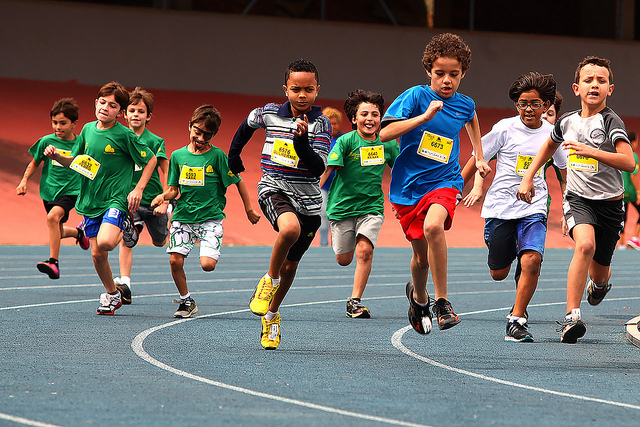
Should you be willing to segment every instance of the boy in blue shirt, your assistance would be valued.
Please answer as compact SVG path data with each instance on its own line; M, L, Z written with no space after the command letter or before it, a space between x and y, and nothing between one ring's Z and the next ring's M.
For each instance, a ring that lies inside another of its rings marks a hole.
M461 81L470 66L471 50L458 35L444 32L433 37L425 49L422 62L430 80L430 84L415 86L405 91L389 107L382 121L381 142L399 138L400 153L393 167L390 188L390 198L407 239L411 242L413 253L411 264L412 281L407 283L406 292L410 305L408 316L411 324L418 333L426 334L431 331L432 325L429 298L426 288L427 275L430 266L435 290L435 302L433 308L440 329L447 329L461 322L447 298L447 246L444 232L451 227L455 207L460 199L463 185L459 162L460 143L458 134L462 128L466 128L475 152L477 170L483 176L490 171L482 153L479 122L475 110L475 104L472 99L456 92Z

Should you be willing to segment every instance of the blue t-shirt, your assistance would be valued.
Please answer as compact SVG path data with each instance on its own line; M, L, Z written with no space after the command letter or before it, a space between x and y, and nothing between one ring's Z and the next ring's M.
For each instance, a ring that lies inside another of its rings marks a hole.
M443 101L443 108L431 120L399 137L400 154L394 164L390 186L390 202L403 205L416 205L423 196L432 191L441 188L455 188L462 192L463 183L459 161L460 147L459 132L475 115L475 104L472 99L457 92L449 98L441 98L427 84L410 88L395 99L388 109L382 121L383 126L394 121L409 119L424 113L433 99Z

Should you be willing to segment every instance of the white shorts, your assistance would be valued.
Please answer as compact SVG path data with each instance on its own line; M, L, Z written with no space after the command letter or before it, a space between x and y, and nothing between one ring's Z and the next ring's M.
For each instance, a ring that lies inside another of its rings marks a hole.
M170 231L169 245L167 249L167 253L178 253L187 257L199 239L200 243L200 257L206 257L218 260L222 243L223 233L222 220L211 220L201 223L185 224L178 221L172 221Z
M362 235L368 239L375 248L378 238L379 232L384 220L384 215L368 214L362 216L344 219L345 220L330 220L332 240L332 247L336 255L348 253L355 249L358 235Z

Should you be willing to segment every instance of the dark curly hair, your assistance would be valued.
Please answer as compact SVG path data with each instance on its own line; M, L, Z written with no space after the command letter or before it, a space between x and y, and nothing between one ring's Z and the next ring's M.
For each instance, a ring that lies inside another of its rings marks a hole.
M348 93L348 97L344 104L344 110L347 117L352 123L352 129L357 129L356 124L353 122L357 114L358 108L361 103L370 103L375 105L378 107L381 117L384 113L384 99L381 94L359 89Z
M509 89L509 97L513 102L517 102L522 93L532 90L536 90L544 102L554 103L556 95L556 83L552 74L543 75L537 72L529 72L529 73L519 76Z
M301 58L289 64L285 73L284 83L285 87L288 83L289 76L293 72L309 72L314 73L316 80L316 84L319 84L319 75L316 66L311 62L305 59Z
M460 63L462 67L463 74L469 69L471 61L471 50L459 35L448 33L442 33L434 36L427 45L423 53L422 63L426 71L430 72L435 61L441 57L448 57L457 59Z

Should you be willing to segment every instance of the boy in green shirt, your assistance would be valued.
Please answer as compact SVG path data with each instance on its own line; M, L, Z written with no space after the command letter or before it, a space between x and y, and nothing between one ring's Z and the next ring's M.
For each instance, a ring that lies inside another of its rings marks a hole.
M112 315L122 304L121 293L114 282L111 268L108 259L108 252L116 248L122 239L130 246L134 246L137 241L137 234L131 223L129 211L136 210L139 206L144 189L156 165L156 156L140 140L134 132L118 122L117 119L126 108L129 102L129 94L123 86L116 82L110 82L102 87L95 102L95 113L97 121L88 123L84 126L80 135L85 143L75 147L74 157L62 155L51 145L46 148L44 154L83 175L76 207L77 212L84 215L84 231L91 243L91 251L95 269L107 292L107 298L101 298L101 303L97 310L98 315ZM133 191L129 190L135 164L144 165L142 175Z
M50 258L37 264L37 269L41 272L47 274L50 279L58 279L60 275L58 258L62 238L73 237L83 250L87 250L89 246L89 239L85 236L81 227L75 228L64 226L69 217L69 213L75 205L79 191L80 177L72 171L64 167L59 163L49 159L45 159L44 150L48 145L53 145L62 153L71 154L74 146L80 140L73 132L78 120L78 106L75 100L71 98L64 98L55 102L50 112L51 122L54 133L40 138L34 145L30 147L29 152L33 158L27 166L23 177L16 189L17 195L25 195L27 191L27 181L36 171L40 163L44 160L40 184L40 194L47 212L47 223L49 234Z
M180 195L172 215L169 244L167 251L170 255L170 265L173 278L181 298L174 300L179 306L173 317L187 318L198 311L196 304L189 292L184 269L184 261L199 239L200 243L200 261L203 271L213 271L219 258L223 234L222 222L225 217L224 210L226 203L225 193L228 185L235 184L242 199L248 219L253 224L257 223L261 216L253 210L245 183L229 169L227 155L220 149L211 144L211 139L218 131L221 121L220 113L211 105L202 105L195 110L189 123L190 142L187 146L173 152L171 156L167 182L168 188L153 199L151 206L158 206Z
M332 236L332 244L338 264L345 267L352 262L355 253L357 261L351 298L347 301L346 316L353 318L370 318L370 311L360 302L371 270L373 252L384 217L384 198L381 186L385 165L392 166L399 153L399 147L396 140L381 143L379 136L380 123L384 108L384 100L381 94L357 90L350 93L344 105L345 112L355 130L338 138L328 157L328 166L321 178L320 186L335 169L336 173L330 188L327 206L327 215L330 221Z

